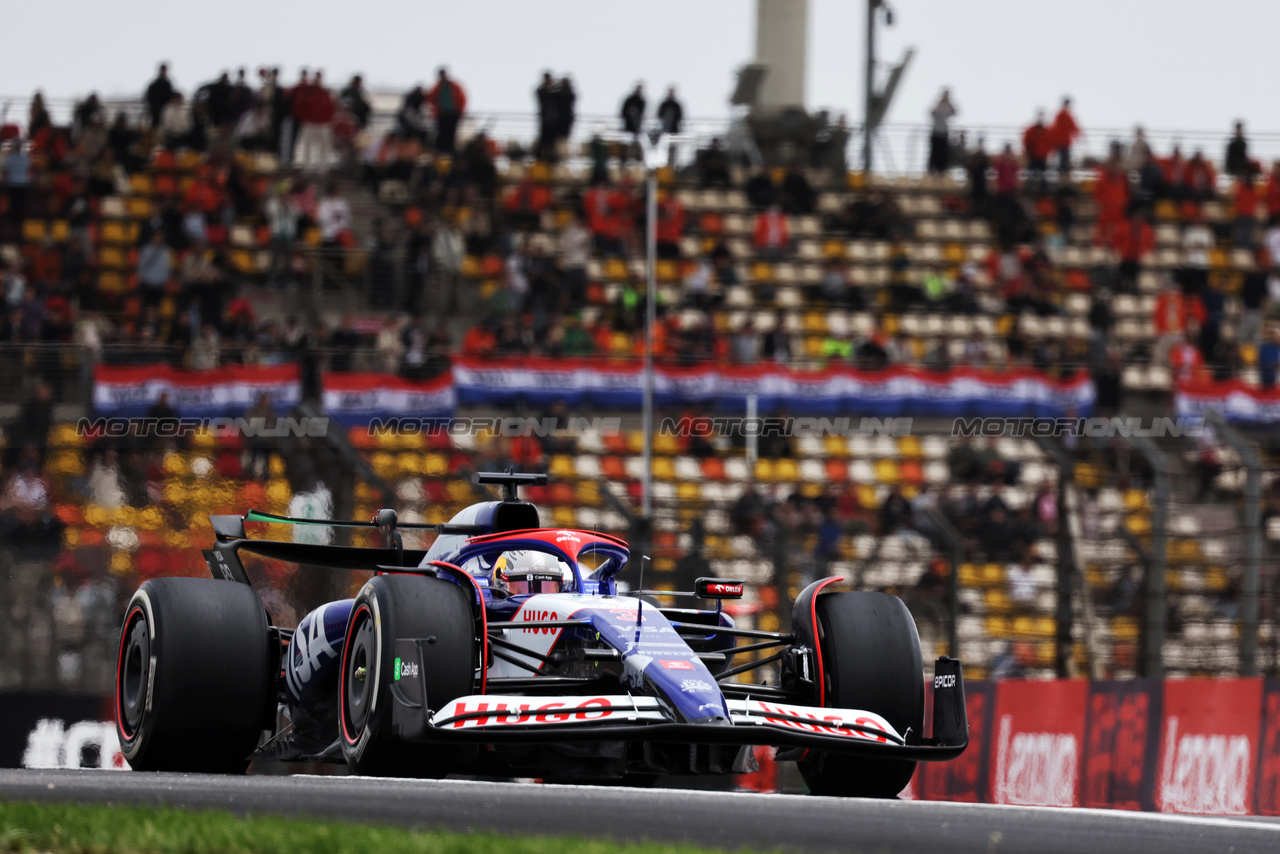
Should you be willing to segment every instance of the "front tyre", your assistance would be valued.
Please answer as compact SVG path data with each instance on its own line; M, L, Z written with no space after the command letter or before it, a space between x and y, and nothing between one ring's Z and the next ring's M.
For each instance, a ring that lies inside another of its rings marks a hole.
M894 595L869 592L837 592L819 597L816 610L824 673L826 706L873 711L886 719L901 735L910 731L917 741L922 734L924 722L924 677L919 639L915 623L904 603ZM811 793L820 795L894 798L909 784L916 767L916 761L893 759L870 759L816 751L798 764Z
M396 639L416 638L429 640L423 646L423 682L428 708L436 710L455 698L472 693L475 677L475 630L469 593L450 581L408 574L375 576L360 591L353 606L342 653L339 693L340 742L344 756L352 769L363 775L441 778L448 774L457 756L457 748L434 745L402 743L393 737L391 721L394 644Z
M267 614L250 586L221 580L190 578L149 579L136 592L127 607L118 658L115 696L117 711L116 722L123 755L134 770L224 773L243 773L273 710L273 648L268 633Z

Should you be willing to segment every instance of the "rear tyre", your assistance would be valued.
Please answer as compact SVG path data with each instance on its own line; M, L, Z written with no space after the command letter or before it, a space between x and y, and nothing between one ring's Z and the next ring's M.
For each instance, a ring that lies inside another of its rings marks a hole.
M843 592L824 595L817 602L818 631L823 659L826 706L873 711L886 719L901 735L910 731L917 740L922 733L924 717L924 677L918 633L909 611L899 598L887 594L866 592ZM811 793L819 795L894 798L909 784L918 763L908 760L870 759L816 751L798 765Z
M358 594L349 620L340 669L339 704L340 743L350 768L362 775L439 778L448 774L458 754L458 748L400 742L393 736L391 683L393 679L394 642L398 638L433 638L433 642L424 645L423 680L428 708L438 710L446 703L473 691L475 675L475 632L471 602L466 590L448 581L413 575L379 575L370 580Z
M243 773L274 708L272 651L266 613L256 593L247 585L214 579L165 578L146 581L130 600L123 626L116 677L117 730L124 756L134 770L222 773Z

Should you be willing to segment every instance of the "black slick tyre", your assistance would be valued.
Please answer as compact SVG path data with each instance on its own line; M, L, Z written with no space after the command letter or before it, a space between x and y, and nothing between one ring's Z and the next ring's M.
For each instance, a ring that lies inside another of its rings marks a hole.
M363 587L354 602L343 648L339 679L339 737L344 757L355 772L363 775L438 778L448 774L457 756L457 748L399 742L391 732L394 643L396 639L418 638L431 640L424 645L423 682L429 707L437 710L452 699L472 693L475 679L475 629L469 592L451 582L419 575L377 575Z
M123 754L133 770L223 773L243 773L274 708L274 650L269 638L267 615L256 593L249 586L222 580L191 578L148 579L135 593L126 610L118 659L116 683L116 723Z
M915 623L904 603L893 595L869 592L836 592L819 597L816 610L823 663L826 706L873 711L886 719L899 733L917 739L922 734L924 719L924 678L919 638ZM910 783L917 763L909 760L873 759L816 751L798 764L811 793L819 795L894 798Z

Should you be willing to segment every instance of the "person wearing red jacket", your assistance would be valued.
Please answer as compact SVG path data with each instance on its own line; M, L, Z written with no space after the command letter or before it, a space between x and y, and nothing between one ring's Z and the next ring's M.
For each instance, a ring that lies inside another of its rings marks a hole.
M1237 178L1234 193L1234 240L1236 248L1254 249L1254 238L1258 197L1252 172L1247 170Z
M1117 227L1111 244L1120 257L1119 272L1122 290L1136 292L1137 279L1141 269L1142 258L1154 250L1155 244L1154 231L1146 221L1141 211L1135 210Z
M1036 122L1023 132L1023 145L1028 175L1028 185L1034 177L1038 187L1038 194L1043 196L1047 191L1046 172L1049 158L1054 146L1053 135L1045 123L1044 112L1040 111L1037 115Z
M1272 170L1268 176L1264 194L1264 199L1269 221L1275 221L1280 218L1280 159L1273 163Z
M438 71L438 81L426 96L425 100L431 107L436 124L436 150L441 153L451 155L455 153L457 128L466 106L466 96L460 85L450 79L445 68L441 67Z
M588 226L592 234L595 250L602 254L616 256L621 254L621 223L615 209L614 190L603 184L599 184L589 188L584 197L583 204Z
M317 71L313 80L308 80L305 74L293 93L292 114L299 128L296 147L297 160L302 169L322 172L331 165L333 149L331 126L336 110L333 97L324 86L321 72Z
M775 203L757 216L754 229L753 242L756 251L770 260L779 260L790 249L790 239L788 223L779 205Z
M1129 202L1129 185L1127 175L1117 160L1113 159L1100 169L1095 179L1094 188L1094 197L1097 213L1095 241L1097 245L1108 245L1113 242L1117 228L1123 220L1125 210Z
M657 255L662 258L673 259L679 258L680 252L679 243L684 231L685 219L685 210L683 205L673 192L660 195L657 207L656 242Z
M517 186L510 190L504 203L504 208L513 227L519 230L535 230L539 227L541 213L549 206L551 199L549 190L544 186L534 183L530 175L526 174Z
M1203 155L1202 150L1197 150L1186 165L1185 182L1187 197L1195 201L1203 201L1210 200L1216 197L1216 173L1213 166Z
M1153 352L1153 365L1164 365L1172 348L1185 339L1191 338L1208 316L1198 296L1183 294L1175 281L1170 277L1165 280L1164 286L1155 303L1152 320L1157 339Z
M1058 159L1059 181L1066 181L1071 171L1071 148L1075 140L1082 136L1082 132L1070 109L1071 105L1071 98L1064 98L1060 110L1056 115L1050 129L1052 142L1058 153Z

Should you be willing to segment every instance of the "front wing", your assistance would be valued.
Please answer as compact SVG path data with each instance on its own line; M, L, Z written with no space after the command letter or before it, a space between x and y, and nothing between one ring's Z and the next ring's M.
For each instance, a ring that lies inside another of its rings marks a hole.
M762 745L821 749L839 753L893 757L915 760L947 760L960 755L968 744L968 731L959 661L945 657L938 660L935 672L933 730L929 739L922 733L899 733L882 716L863 710L804 706L764 699L727 699L731 719L693 723L677 721L658 697L623 694L587 694L556 696L471 695L453 699L434 712L423 707L420 681L406 679L393 683L393 728L401 739L424 742L519 743L527 744L581 741L652 741L706 744Z

